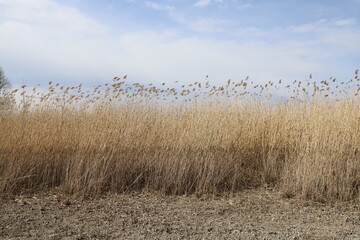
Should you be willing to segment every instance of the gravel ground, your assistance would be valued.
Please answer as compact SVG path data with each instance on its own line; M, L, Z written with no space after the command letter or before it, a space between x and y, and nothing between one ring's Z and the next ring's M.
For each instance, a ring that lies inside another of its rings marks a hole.
M101 198L88 200L74 200L65 196L52 194L44 194L33 196L18 196L14 199L0 200L0 239L62 239L66 240L105 239L360 239L360 206L353 203L343 203L335 205L326 205L283 198L277 193L262 189L260 190L249 190L230 196L215 197L177 196L165 196L138 193L117 195L109 195Z

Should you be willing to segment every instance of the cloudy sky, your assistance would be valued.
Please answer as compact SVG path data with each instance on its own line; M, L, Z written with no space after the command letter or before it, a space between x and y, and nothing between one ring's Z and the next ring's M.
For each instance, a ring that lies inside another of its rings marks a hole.
M102 83L110 80L115 76L129 75L129 80L136 82L171 82L175 81L190 82L204 79L205 75L209 75L209 80L217 83L225 82L229 79L240 80L249 75L252 80L262 82L281 79L286 81L305 80L311 72L316 80L324 80L331 76L346 80L351 78L355 69L360 68L360 0L214 0L162 0L158 1L138 0L0 0L0 65L15 88L21 84L34 85L38 83L43 84L51 80L66 84L87 83Z

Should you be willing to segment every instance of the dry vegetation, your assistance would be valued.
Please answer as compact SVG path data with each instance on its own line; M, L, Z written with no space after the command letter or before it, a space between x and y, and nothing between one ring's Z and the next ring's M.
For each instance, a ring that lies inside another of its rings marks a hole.
M158 86L135 83L115 77L112 83L97 86L92 90L83 90L82 86L68 87L50 82L46 92L23 86L8 93L7 98L17 98L21 100L14 108L0 111L0 193L5 196L25 192L53 189L80 196L92 196L110 192L125 192L137 190L153 191L169 194L214 194L262 186L271 186L280 190L288 197L298 196L302 198L325 201L348 200L360 201L360 84L357 70L355 77L348 82L339 82L334 78L320 82L309 79L303 82L295 81L290 84L280 81L257 85L247 78L239 82L228 81L225 86L213 86L206 80L185 85L175 83L169 88L166 83ZM287 98L273 97L277 92L285 93Z

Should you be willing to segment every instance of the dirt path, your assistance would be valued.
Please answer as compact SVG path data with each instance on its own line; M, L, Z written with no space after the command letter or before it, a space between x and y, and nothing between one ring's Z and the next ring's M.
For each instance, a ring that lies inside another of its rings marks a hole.
M319 204L300 203L299 201L282 199L278 194L269 192L265 190L253 190L240 193L232 197L227 197L204 199L193 197L175 197L140 194L115 195L107 196L101 199L82 201L69 200L65 197L53 195L45 195L33 197L18 197L13 200L0 200L0 239L121 239L360 239L360 206L352 204L342 204L335 206L326 206Z

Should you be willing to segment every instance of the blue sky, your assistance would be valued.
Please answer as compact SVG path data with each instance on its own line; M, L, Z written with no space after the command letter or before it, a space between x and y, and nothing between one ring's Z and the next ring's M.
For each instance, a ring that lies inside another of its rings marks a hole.
M51 80L67 84L87 83L92 84L102 83L110 80L115 76L129 75L129 80L136 82L192 82L204 79L204 75L209 75L209 80L215 83L225 82L229 79L240 80L249 75L251 79L260 83L280 79L291 82L296 79L305 80L311 72L315 79L322 80L327 79L331 76L346 80L351 78L355 69L360 68L360 0L325 1L263 0L166 0L158 1L124 0L0 0L0 64L14 87L23 84L31 85L42 84Z

